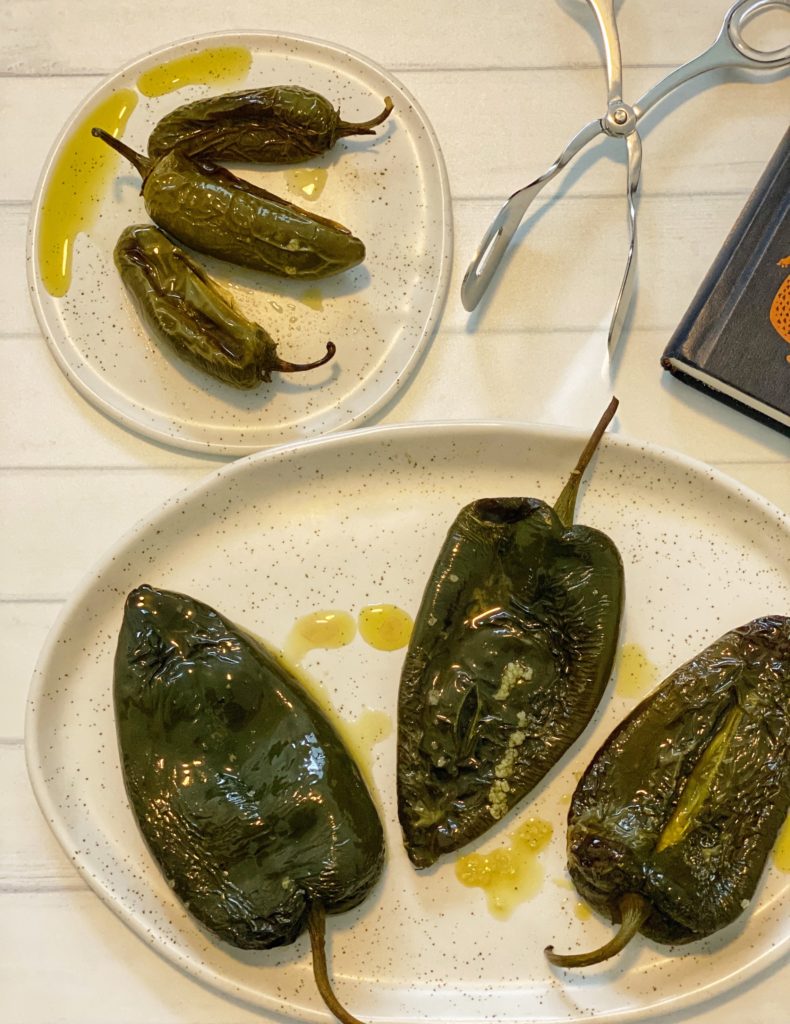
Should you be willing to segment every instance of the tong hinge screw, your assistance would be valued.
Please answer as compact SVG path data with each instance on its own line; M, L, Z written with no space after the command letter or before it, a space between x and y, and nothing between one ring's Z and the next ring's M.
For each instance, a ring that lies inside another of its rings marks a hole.
M628 113L624 108L619 108L614 111L612 116L615 123L619 125L622 125L626 123L628 119Z

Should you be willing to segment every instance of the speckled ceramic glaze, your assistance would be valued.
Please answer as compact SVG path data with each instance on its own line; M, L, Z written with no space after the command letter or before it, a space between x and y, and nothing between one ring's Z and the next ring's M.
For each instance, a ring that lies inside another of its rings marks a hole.
M436 136L415 100L401 84L368 59L332 44L291 36L255 33L242 35L213 35L180 43L140 59L111 77L89 96L67 124L48 159L34 203L28 242L29 283L35 312L60 368L87 399L123 424L151 438L185 448L237 455L355 425L381 406L414 369L442 311L448 283L452 247L449 186ZM386 95L393 99L394 112L374 136L343 139L328 153L301 166L326 170L325 186L314 202L293 184L293 167L243 167L242 176L314 213L339 221L364 241L368 255L360 266L318 282L285 280L200 257L208 272L230 292L243 314L263 325L277 343L281 357L294 362L312 362L332 340L338 353L328 365L296 378L280 376L250 392L240 392L184 364L147 336L113 266L112 250L122 230L131 224L150 222L140 195L140 176L119 161L117 178L103 197L97 225L76 238L72 283L64 298L53 298L42 284L37 255L42 200L56 159L74 126L114 91L134 88L141 73L184 55L225 45L250 49L253 64L245 80L232 85L188 86L154 99L140 95L122 139L142 152L158 118L183 103L205 95L260 85L295 83L323 93L349 120L377 114Z
M445 532L461 505L480 496L531 495L554 501L585 440L581 435L515 425L446 423L355 431L255 455L225 467L157 511L108 553L70 600L49 640L34 677L27 724L27 762L40 805L63 847L96 891L142 938L175 963L219 989L256 1005L304 1019L326 1019L308 978L309 950L306 939L278 951L241 953L212 939L180 906L143 845L124 794L111 707L112 663L126 593L143 581L194 595L276 646L283 646L296 619L322 608L356 613L365 605L388 601L414 614ZM544 874L538 893L503 921L490 916L483 893L460 885L451 859L421 874L412 868L402 847L395 810L395 736L376 746L371 779L387 832L388 858L383 878L363 906L329 921L332 971L339 997L357 1016L380 1021L485 1021L560 1022L657 1016L668 1006L692 1002L745 978L774 959L790 940L787 906L790 878L770 862L748 913L708 940L672 950L638 937L618 961L575 974L552 970L541 951L549 941L568 950L591 947L611 933L611 926L595 917L579 919L565 867L564 820L577 777L613 727L638 700L611 683L591 726L526 801L471 848L485 853L507 844L511 829L531 816L551 822L554 837L539 858ZM621 645L640 647L660 679L731 626L790 607L790 522L776 509L710 469L676 455L608 434L587 476L578 507L578 519L607 533L622 552L627 586ZM351 722L367 707L394 716L403 651L376 651L357 636L347 647L310 653L303 663L309 674L323 682L339 717Z

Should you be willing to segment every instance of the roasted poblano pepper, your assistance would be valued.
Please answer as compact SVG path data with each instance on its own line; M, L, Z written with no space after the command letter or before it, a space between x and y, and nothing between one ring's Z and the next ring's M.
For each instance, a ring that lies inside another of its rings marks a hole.
M617 954L638 931L659 942L678 945L700 939L729 924L747 908L790 803L790 617L762 617L729 632L674 672L616 728L582 776L571 801L567 841L569 870L577 890L599 911L621 927L605 946L588 954L558 955L547 949L550 960L563 967L587 966Z
M353 1020L333 996L327 980L323 946L324 915L353 908L367 896L380 874L385 853L381 822L360 772L328 720L288 670L261 643L196 599L143 585L128 595L115 658L114 699L122 769L128 795L146 842L172 888L197 919L222 940L245 949L265 949L293 942L306 927L310 930L318 988L332 1011L343 1020Z
M219 380L239 388L253 388L271 379L271 372L297 372L311 369L326 363L335 354L335 346L328 342L326 355L310 364L297 364L285 361L278 356L276 344L263 327L248 320L237 311L227 296L183 250L176 246L158 229L148 224L125 228L115 247L114 260L123 281L143 321L156 338L164 342L186 361Z
M180 106L163 117L154 128L148 142L148 155L158 158L176 147L191 155L213 160L231 160L285 164L300 162L328 151L344 136L374 134L374 128L386 120L393 108L392 100L386 96L384 111L368 121L357 123L344 121L328 100L313 90L297 86L285 85L245 90L202 99Z
M198 251L238 265L290 278L320 278L341 272L360 263L365 257L365 245L342 225L304 210L254 185L211 163L192 158L175 149L157 160L141 155L101 129L93 128L92 133L123 155L135 166L143 179L141 193L150 217L174 238Z
M608 680L617 643L623 591L623 565L614 543L600 531L572 523L580 478L616 408L613 399L554 508L536 498L480 499L460 510L435 564L418 613L401 678L398 709L398 809L407 852L417 868L429 867L440 855L457 849L486 831L535 786L585 728L598 703Z

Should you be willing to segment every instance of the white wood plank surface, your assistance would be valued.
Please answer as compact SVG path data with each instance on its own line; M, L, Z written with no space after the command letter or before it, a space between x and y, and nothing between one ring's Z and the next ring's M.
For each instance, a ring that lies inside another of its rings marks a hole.
M606 331L627 247L623 156L612 139L597 144L575 167L548 186L482 308L470 317L459 303L460 279L484 230L506 196L544 170L581 125L604 110L604 76L589 9L579 0L494 0L481 4L302 0L239 0L229 8L202 0L73 0L9 0L0 6L0 236L4 240L0 295L0 358L5 371L0 426L0 650L5 671L0 696L0 773L4 781L0 835L0 1022L16 1024L248 1024L262 1016L205 988L158 957L100 903L65 857L38 810L25 773L23 736L26 695L36 657L68 594L116 539L165 499L227 461L150 443L97 412L69 385L52 358L28 301L25 258L28 216L43 163L64 120L103 77L139 56L187 36L224 31L263 30L311 36L349 46L391 70L417 98L433 123L445 155L453 201L455 251L450 293L443 318L416 374L371 424L441 419L510 419L585 428L613 391L622 399L616 430L708 462L790 513L790 440L668 377L659 367L660 354L784 130L790 109L790 77L785 73L719 72L686 86L644 119L644 162L639 211L639 289L624 346L610 365L605 354ZM631 0L617 4L624 62L625 99L633 101L666 72L707 46L717 34L728 0ZM770 971L693 1010L662 1016L662 1024L759 1024L785 1018L787 954ZM775 13L752 27L753 40L777 46L790 36L787 21Z

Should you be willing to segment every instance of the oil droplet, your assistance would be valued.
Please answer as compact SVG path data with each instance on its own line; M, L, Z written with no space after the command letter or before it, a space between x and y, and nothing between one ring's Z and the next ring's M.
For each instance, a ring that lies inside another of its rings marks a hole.
M658 668L649 661L644 650L641 645L634 643L623 644L616 677L616 692L623 697L642 697L658 680Z
M208 85L242 81L248 75L252 62L252 55L248 49L240 47L215 47L168 61L141 74L137 81L137 88L144 96L157 97L175 91L188 85Z
M413 626L411 617L397 606L389 604L365 606L359 613L358 624L360 635L364 641L374 648L384 651L393 651L404 647L408 644Z
M288 636L283 650L286 658L298 664L308 652L315 649L335 649L350 644L356 633L356 625L352 616L344 611L321 610L311 613L297 620Z
M291 192L311 201L317 200L323 191L329 174L326 168L297 168L289 170L285 173L286 188Z
M591 908L585 902L577 901L574 908L574 912L577 918L584 921L589 919L592 915Z
M275 300L269 300L270 305L275 312L282 313L283 309L282 305Z
M51 171L41 207L38 235L38 260L43 285L53 297L65 296L71 284L74 243L77 235L90 229L97 219L100 197L111 181L120 159L112 150L91 135L91 128L98 125L117 138L121 135L137 103L137 96L132 90L119 90L101 103L82 119L65 142Z
M574 891L574 887L572 882L569 879L561 877L555 877L553 880L554 884L561 888L566 889L570 891Z
M489 910L493 916L501 920L506 920L517 905L535 896L543 882L544 870L536 857L548 843L552 835L552 826L544 820L531 818L509 835L512 844L486 855L474 853L459 858L455 865L456 876L463 885L482 888L486 893Z
M303 292L299 297L300 301L311 308L318 311L323 310L323 296L320 290L316 287L312 287Z
M347 747L362 771L367 781L371 782L373 762L373 748L391 735L392 731L392 719L386 712L366 708L352 723L343 723L341 733Z
M772 851L772 858L774 863L778 869L784 872L790 872L790 817L789 815L780 831L776 842Z

